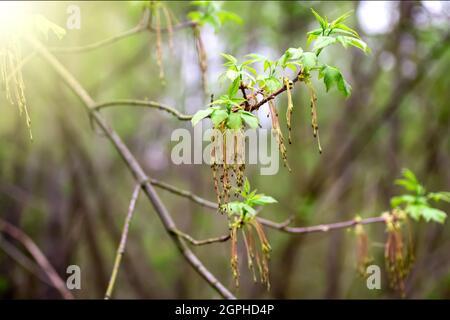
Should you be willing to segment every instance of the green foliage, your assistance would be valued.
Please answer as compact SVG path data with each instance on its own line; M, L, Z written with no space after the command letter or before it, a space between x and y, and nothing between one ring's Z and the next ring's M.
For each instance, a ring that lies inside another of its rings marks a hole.
M216 1L193 1L190 3L198 7L198 10L192 11L188 13L189 19L194 22L201 26L208 24L212 26L216 31L225 23L229 21L240 24L244 21L236 14L232 12L221 9L223 3Z
M248 179L245 180L242 190L237 190L242 198L242 201L235 201L227 203L222 205L222 208L227 212L229 216L235 216L239 217L241 221L246 222L256 216L258 212L253 208L256 206L263 206L268 204L277 203L277 201L273 197L267 196L263 194L256 194L257 190L252 191Z
M403 207L405 212L413 219L417 221L422 218L427 222L434 221L440 223L444 223L447 215L445 212L431 206L430 200L435 202L444 201L450 203L450 192L437 192L427 193L425 188L420 183L412 171L404 168L403 173L403 178L395 181L396 184L404 188L413 194L405 194L391 198L391 206L394 208L399 208Z
M342 92L346 97L350 96L351 92L351 86L346 82L338 68L325 65L319 70L319 78L323 78L324 83L326 87L327 92L334 86L336 86L338 90Z
M328 21L326 17L322 17L313 9L311 9L316 19L320 23L320 28L308 32L308 37L307 41L308 45L313 41L315 41L313 49L319 56L322 49L332 44L339 43L346 48L349 46L355 47L361 50L365 53L369 53L370 49L364 41L363 42L357 32L346 25L344 21L352 15L352 11L345 13L330 23Z

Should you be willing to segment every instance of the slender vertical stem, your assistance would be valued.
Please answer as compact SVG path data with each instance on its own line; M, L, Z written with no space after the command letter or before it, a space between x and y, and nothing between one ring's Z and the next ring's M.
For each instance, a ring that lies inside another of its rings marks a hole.
M133 192L131 200L129 205L128 212L124 224L120 242L119 246L117 250L116 256L112 272L109 282L107 290L105 295L105 299L110 299L113 291L118 272L122 258L125 251L125 247L126 245L129 228L130 223L134 212L136 203L139 193L141 187L138 183L135 188Z

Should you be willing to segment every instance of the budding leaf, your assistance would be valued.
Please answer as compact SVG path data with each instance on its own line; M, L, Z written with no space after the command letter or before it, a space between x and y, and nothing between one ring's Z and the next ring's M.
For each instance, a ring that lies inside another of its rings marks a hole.
M258 205L262 205L274 203L277 203L277 200L270 196L262 195L257 195L251 200L253 204ZM258 196L260 197L257 197Z
M320 24L322 29L326 29L328 25L328 23L325 18L321 17L312 7L311 10L316 19L319 23Z
M195 126L198 122L207 117L215 110L211 108L207 108L207 109L200 110L195 113L191 120L192 126Z

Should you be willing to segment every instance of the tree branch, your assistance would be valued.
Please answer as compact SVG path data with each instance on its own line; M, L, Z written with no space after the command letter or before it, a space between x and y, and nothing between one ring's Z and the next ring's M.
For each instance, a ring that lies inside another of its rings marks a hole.
M169 184L151 178L150 180L149 178L150 183L154 186L165 190L177 195L187 198L196 203L204 207L211 209L218 209L218 207L217 203L204 199L199 196L192 193L186 190L181 189Z
M121 40L140 33L146 31L155 32L154 28L149 25L150 17L150 13L147 8L144 12L140 22L134 27L128 30L111 37L92 43L87 45L70 47L52 47L48 49L52 52L57 53L81 53L90 51L106 46L110 45ZM177 30L189 27L192 27L196 25L193 21L187 21L186 22L182 22L172 27L172 30ZM168 28L162 28L159 32L168 32Z
M174 229L170 231L183 238L192 244L196 246L206 245L208 244L220 242L224 242L230 239L230 235L225 235L218 237L210 238L203 240L197 240L193 238L188 234L184 233L178 229Z
M187 115L180 113L177 109L162 104L157 102L151 101L140 100L128 99L121 99L123 100L118 100L100 103L95 105L92 109L100 110L100 109L112 106L125 106L123 105L138 107L145 107L154 108L165 111L173 115L182 121L188 121L192 119L192 115Z
M267 219L259 218L258 221L267 227L278 230L288 233L295 234L301 234L310 233L325 232L353 227L357 225L362 225L376 223L385 223L386 219L381 216L376 217L372 217L364 219L355 219L334 223L303 227L290 227L283 223L276 223Z
M1 231L20 242L25 247L45 273L54 287L56 288L64 299L72 299L74 298L71 292L67 289L64 281L60 277L48 260L39 248L33 241L30 237L21 230L4 220L0 218L0 231Z
M234 295L221 283L215 277L202 263L194 253L189 248L183 238L172 233L171 230L176 229L176 225L167 209L164 205L151 184L148 177L131 152L118 135L108 124L99 111L94 109L96 103L76 79L41 43L32 37L27 37L28 41L56 72L80 99L85 107L91 114L93 119L98 125L116 149L125 162L134 177L141 186L148 199L152 204L164 227L169 234L179 250L185 258L191 265L209 284L213 288L223 297L229 299L235 299Z
M246 110L250 112L254 111L258 109L263 105L269 101L274 99L277 96L287 90L286 84L282 86L282 87L273 93L268 96L264 98L260 101L254 104L247 107ZM300 70L297 75L293 80L292 78L292 84L294 84L300 80L300 77L302 73L302 70Z
M23 253L15 246L11 242L6 240L3 236L0 235L0 248L9 256L25 269L34 275L43 282L50 286L54 287L52 282L49 281L48 276L44 275L34 261L29 258Z
M334 223L303 227L290 227L289 225L292 221L292 217L288 218L286 221L279 223L261 217L257 217L257 220L263 225L267 227L288 233L299 234L321 232L327 232L332 230L349 228L360 224L385 223L385 217L379 216L377 217L372 217L364 219L354 219L346 221ZM186 190L180 189L174 186L159 181L154 179L150 179L150 183L155 186L161 188L179 196L184 197L204 207L217 210L219 206L215 203L205 199Z
M133 192L128 211L123 228L123 229L119 246L117 250L116 256L114 264L113 269L105 296L105 299L110 299L113 291L116 279L122 258L125 251L125 247L126 245L129 228L130 223L133 215L136 203L141 187L138 183L135 188Z

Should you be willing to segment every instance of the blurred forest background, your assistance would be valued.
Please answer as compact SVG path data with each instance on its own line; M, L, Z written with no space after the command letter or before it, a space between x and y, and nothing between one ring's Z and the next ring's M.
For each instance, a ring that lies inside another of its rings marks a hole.
M351 9L356 11L347 24L355 28L372 49L372 55L365 56L361 51L334 46L321 59L339 67L353 88L352 96L346 100L335 90L326 95L323 84L316 83L323 154L319 154L311 132L309 103L306 87L300 84L294 91L293 144L287 147L292 173L281 167L277 176L261 176L257 166L249 166L247 172L253 187L276 198L280 202L264 209L260 215L278 222L294 215L293 225L303 226L377 215L389 208L389 199L400 190L393 182L405 167L412 169L429 190L450 190L450 45L449 34L450 4L446 2L274 1L225 2L223 8L239 15L244 24L228 23L215 32L209 25L201 29L208 60L208 88L218 97L222 92L216 77L223 71L221 51L241 58L252 51L276 59L289 47L306 47L306 32L318 27L310 8L332 19ZM23 72L34 140L30 141L24 121L15 108L0 94L0 217L22 229L35 241L64 280L68 264L81 267L82 289L73 292L77 298L103 298L134 184L132 176L108 140L91 128L88 117L79 100L38 55L24 65ZM163 34L163 60L166 84L161 84L155 51L156 33L143 32L95 50L77 53L54 53L98 102L120 99L149 99L170 105L184 113L193 114L209 102L202 92L201 76L192 28L175 31L174 40L175 50L170 54L167 34ZM272 247L270 292L252 279L244 264L238 297L261 298L395 298L383 273L381 290L368 290L365 281L356 272L355 235L345 230L307 235L293 235L267 230ZM170 239L145 197L139 197L114 295L123 298L218 298L218 294L207 285L184 260ZM130 148L149 175L213 201L215 197L209 165L174 165L170 159L172 130L182 127L192 130L190 122L180 122L164 112L146 108L118 107L102 111ZM141 18L142 5L137 2L36 2L26 4L60 26L66 26L68 4L77 4L81 10L81 30L68 30L62 41L52 37L46 42L50 46L81 46L112 36L135 26ZM410 298L450 298L450 231L448 222L444 225L413 223L416 262L407 281L406 296ZM39 278L45 278L41 271L31 272L12 258L21 248L20 243L2 234L0 241L0 298L60 298L59 293ZM157 190L181 229L200 239L227 233L227 223L224 217L164 190ZM229 262L229 242L192 248L210 270L228 287L234 287ZM374 262L384 270L384 224L367 225ZM187 13L195 8L188 3L171 1L166 5L180 21L185 21ZM285 110L287 96L280 96L278 106ZM23 45L23 57L30 53L30 48ZM445 211L450 212L449 204L440 206Z

